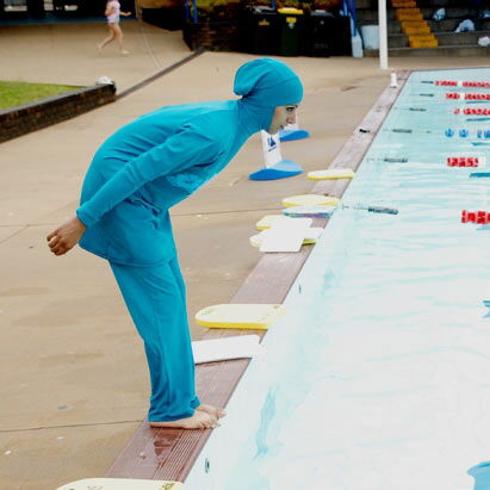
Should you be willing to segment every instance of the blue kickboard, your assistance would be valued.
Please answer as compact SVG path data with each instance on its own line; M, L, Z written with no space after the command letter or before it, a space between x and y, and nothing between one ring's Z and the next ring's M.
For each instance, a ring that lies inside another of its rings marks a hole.
M279 136L280 141L283 142L298 140L308 138L310 135L308 131L300 129L296 130L291 130L285 129L280 131Z
M300 165L292 161L288 160L282 160L273 166L269 167L265 167L249 175L249 179L252 180L262 181L267 180L274 180L291 177L303 173L303 170Z

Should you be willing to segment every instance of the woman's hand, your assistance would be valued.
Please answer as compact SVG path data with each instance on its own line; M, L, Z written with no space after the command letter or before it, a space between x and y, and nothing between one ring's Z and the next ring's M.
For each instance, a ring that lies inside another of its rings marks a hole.
M131 16L133 14L130 12L120 12L120 15L127 17Z
M48 244L52 253L56 255L62 255L66 253L74 247L78 243L86 229L85 225L80 221L78 217L74 217L49 234L47 237Z

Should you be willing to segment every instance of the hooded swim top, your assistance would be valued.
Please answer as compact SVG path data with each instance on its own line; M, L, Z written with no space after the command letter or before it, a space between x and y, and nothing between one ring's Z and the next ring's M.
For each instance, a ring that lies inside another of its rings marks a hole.
M226 166L253 133L270 127L275 107L300 103L303 95L303 87L297 75L283 62L262 58L246 63L237 70L233 91L242 98L235 100L168 106L143 116L124 126L106 140L97 151L85 178L82 190L81 205L77 210L78 217L87 227L86 236L82 240L81 245L97 254L111 259L110 254L102 251L108 247L99 243L119 234L112 225L121 216L123 207L116 209L126 200L140 200L157 215L184 199Z

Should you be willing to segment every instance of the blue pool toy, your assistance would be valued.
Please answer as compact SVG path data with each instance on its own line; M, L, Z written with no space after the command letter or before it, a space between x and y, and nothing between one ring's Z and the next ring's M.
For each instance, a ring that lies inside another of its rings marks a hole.
M262 130L261 135L264 159L264 167L248 175L250 180L260 181L275 180L294 176L302 173L303 169L298 163L282 158L280 148L280 139L278 134L272 135Z
M490 487L490 461L486 461L481 463L470 468L467 473L475 479L473 490L488 490Z
M286 127L279 132L279 140L282 142L292 141L296 140L305 139L309 137L310 135L308 131L299 128L298 116L296 116L295 122L291 124L287 124Z
M290 177L301 174L303 170L299 164L290 160L281 160L281 161L269 167L264 167L254 172L249 175L250 180L261 181L271 180L275 180Z
M280 131L279 135L281 143L282 142L284 142L304 139L308 138L310 135L308 131L301 129L289 129L285 128L285 129Z

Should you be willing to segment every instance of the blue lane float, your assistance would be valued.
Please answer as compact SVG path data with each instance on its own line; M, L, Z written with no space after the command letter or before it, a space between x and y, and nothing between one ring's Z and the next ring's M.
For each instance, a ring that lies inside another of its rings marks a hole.
M490 176L490 172L472 172L470 175L471 178L489 178Z
M265 163L264 167L250 174L248 179L258 181L275 180L294 176L303 173L302 167L296 162L282 158L280 148L280 139L278 134L272 135L265 131L261 131L263 150Z

